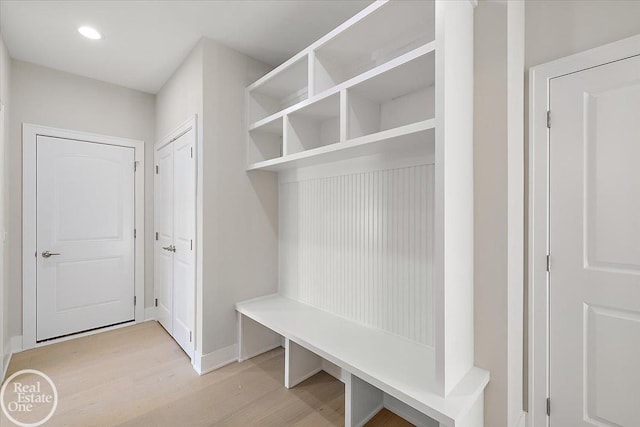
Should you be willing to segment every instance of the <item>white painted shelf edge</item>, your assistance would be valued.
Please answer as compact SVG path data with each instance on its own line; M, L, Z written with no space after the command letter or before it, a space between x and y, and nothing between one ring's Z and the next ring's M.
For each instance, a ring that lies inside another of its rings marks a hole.
M421 46L394 59L324 91L314 96L257 121L248 126L249 131L254 130L283 116L294 112L330 96L342 90L347 89L392 70L420 57L435 51L435 41Z
M435 128L435 118L410 124L341 142L331 144L289 155L255 163L250 165L247 170L265 170L276 171L308 166L329 161L328 156L339 155L335 160L343 160L347 158L382 152L380 145L403 145L396 140L405 137L410 137ZM423 141L423 149L427 150L427 141Z
M453 426L466 415L481 396L489 380L489 372L474 366L446 398L438 394L435 382L433 349L387 332L362 325L354 321L343 318L302 303L275 294L242 302L236 304L236 311L309 350L441 423Z
M275 76L288 68L299 60L338 35L348 29L356 23L385 5L390 0L376 0L376 1L336 28L277 67L250 85L247 89L251 91L259 87L270 80Z

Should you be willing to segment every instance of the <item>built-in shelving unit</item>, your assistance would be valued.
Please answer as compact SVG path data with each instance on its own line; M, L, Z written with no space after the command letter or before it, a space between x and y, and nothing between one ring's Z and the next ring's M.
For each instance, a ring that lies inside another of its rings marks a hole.
M365 378L374 393L384 392L431 417L464 401L464 408L449 418L441 418L442 425L482 426L482 395L490 373L473 366L473 13L475 1L424 0L417 1L379 0L247 88L247 169L280 172L279 202L280 278L278 298L287 298L415 343L434 357L399 369L400 383L408 383L413 371L427 379L423 390L388 392L386 386L398 378ZM304 325L290 340L291 370L302 353L303 359L314 360L325 348L302 339L315 333ZM243 335L241 346L264 336L262 330ZM434 395L428 401L406 397L426 390ZM357 356L349 371L360 381ZM347 412L362 403L352 396ZM257 321L270 328L268 318ZM330 361L335 355L326 353L322 357ZM307 310L296 304L291 311ZM347 416L346 425L358 424Z
M296 104L271 102L274 98L265 103L265 87L270 87L269 93L275 93L276 82L282 81L282 76L269 74L248 88L249 118L259 118L249 124L248 170L264 169L273 170L273 165L279 165L278 170L299 165L296 161L303 152L305 158L327 152L323 150L313 151L317 148L335 144L329 151L349 150L349 157L367 154L371 151L359 137L373 135L380 132L397 128L397 132L388 134L395 138L402 136L402 132L415 133L415 129L405 125L416 124L435 118L435 42L428 42L330 88L315 96L306 99L307 87L297 80L289 87L289 91L282 89L283 83L277 85L280 94L291 92L295 88L304 86L304 97ZM285 63L282 72L288 75L305 61L306 55L292 64ZM363 141L380 142L380 138L374 137ZM265 105L272 106L267 116Z
M403 54L435 40L434 27L435 11L433 1L411 2L396 1L384 6L384 12L367 14L358 20L357 24L346 27L341 31L331 34L313 49L313 84L316 93L320 93L361 74L389 62Z
M386 134L364 140L358 138L397 128L390 136L397 139L403 130L414 135L415 128L405 126L435 118L435 2L380 1L374 4L248 87L247 91L248 125L248 170L266 169L275 170L299 167L301 158L307 159L316 155L322 158L305 161L304 164L315 164L331 159L325 153L346 150L350 157L371 153L366 143L379 144ZM329 146L328 151L316 149Z
M277 117L270 120L259 123L249 129L249 149L248 154L251 162L259 162L282 157L283 151L283 117Z
M431 119L348 140L338 144L324 145L314 149L303 151L283 157L274 158L256 163L250 166L249 170L260 170L279 171L323 164L364 156L376 154L391 154L400 151L406 156L421 157L433 156L435 145L435 120Z
M274 114L307 98L308 94L308 58L304 56L293 62L285 64L287 67L280 67L279 73L271 73L261 79L253 84L248 88L249 96L249 116L250 122L254 123Z

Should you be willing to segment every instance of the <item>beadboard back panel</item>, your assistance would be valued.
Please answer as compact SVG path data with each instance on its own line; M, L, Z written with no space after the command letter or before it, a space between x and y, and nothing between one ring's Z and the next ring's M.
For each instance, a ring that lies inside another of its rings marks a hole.
M432 264L433 253L434 171L432 164L282 183L280 183L280 294L336 314L407 338L428 345L433 345L434 337Z

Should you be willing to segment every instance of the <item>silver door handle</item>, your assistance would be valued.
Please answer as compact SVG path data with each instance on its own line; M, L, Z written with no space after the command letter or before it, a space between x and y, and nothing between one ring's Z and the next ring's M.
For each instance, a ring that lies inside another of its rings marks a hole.
M42 257L44 258L48 258L52 256L57 256L61 254L59 253L55 253L48 251L43 251L42 253Z
M164 247L161 248L164 250L166 250L172 252L176 252L176 250L175 246L171 245L170 246Z

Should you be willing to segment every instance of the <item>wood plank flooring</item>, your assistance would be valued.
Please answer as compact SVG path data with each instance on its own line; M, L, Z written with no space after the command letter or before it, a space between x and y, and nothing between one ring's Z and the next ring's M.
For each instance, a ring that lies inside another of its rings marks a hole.
M344 385L323 371L289 391L283 386L284 370L284 349L277 349L242 363L236 363L199 377L191 366L187 357L160 325L153 321L140 324L22 352L13 356L8 374L27 368L40 370L50 376L58 388L59 404L55 414L46 426L155 426L179 427L216 426L305 426L316 427L344 425ZM384 409L370 421L367 426L403 427L412 424ZM0 423L3 427L13 425L1 414Z

